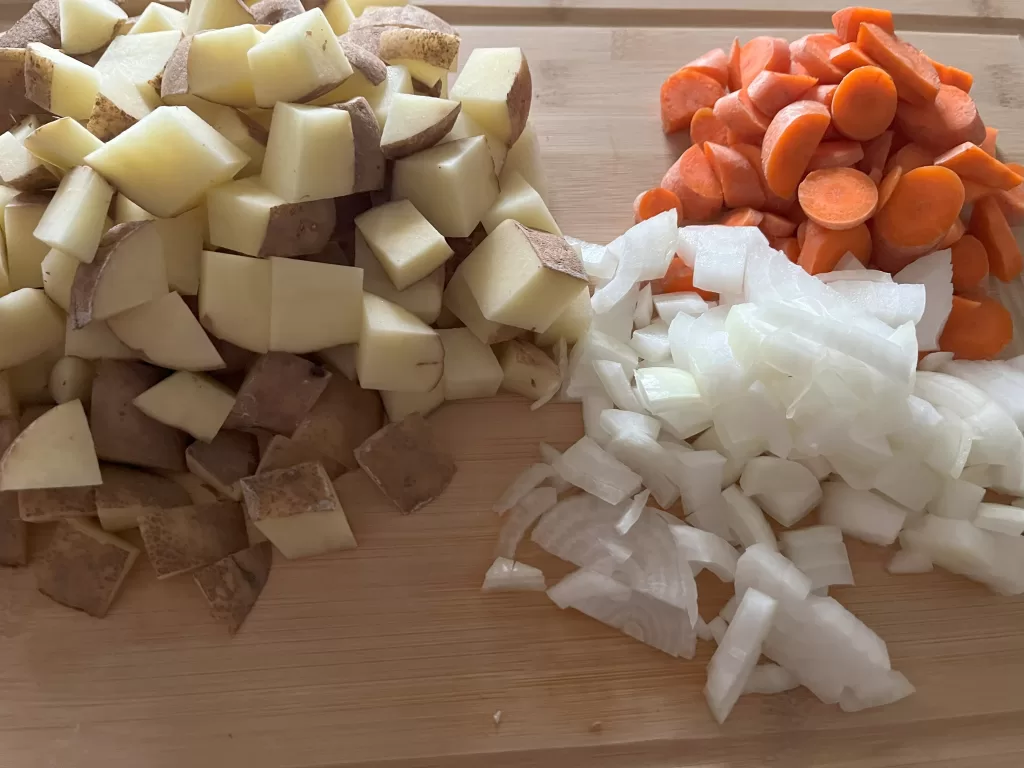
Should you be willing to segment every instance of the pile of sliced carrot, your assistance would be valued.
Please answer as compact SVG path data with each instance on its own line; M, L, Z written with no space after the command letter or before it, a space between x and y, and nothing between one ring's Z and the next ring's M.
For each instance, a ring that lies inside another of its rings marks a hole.
M1013 338L1009 312L984 292L989 275L1006 282L1019 277L1024 261L1010 226L1024 223L1024 166L1000 161L996 152L997 129L986 126L970 93L974 78L967 72L938 62L896 36L891 12L882 9L850 6L833 14L834 33L812 34L790 43L781 38L756 37L742 45L735 39L729 52L716 48L669 76L661 87L661 115L665 133L689 131L692 143L656 187L638 196L634 209L637 222L673 208L683 221L759 227L773 245L813 274L831 271L848 252L868 266L894 273L935 250L951 249L957 302L942 338L942 348L964 358L989 358L999 353ZM679 260L654 289L663 292L692 290L692 275Z

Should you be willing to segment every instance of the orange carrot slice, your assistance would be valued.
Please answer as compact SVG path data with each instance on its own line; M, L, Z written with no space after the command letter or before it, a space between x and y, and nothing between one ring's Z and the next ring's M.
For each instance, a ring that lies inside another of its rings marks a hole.
M765 135L762 150L762 165L767 186L776 195L785 199L792 199L812 156L830 124L830 116L827 108L817 102L807 101L798 101L782 109L773 119Z
M788 72L790 67L790 51L789 46L785 39L763 36L753 38L741 48L740 61L741 88L745 88L763 71Z
M667 134L688 129L693 116L701 107L713 107L717 101L725 95L725 90L719 82L699 72L683 68L670 75L661 86L660 101L663 132Z
M896 165L888 172L879 185L879 193L878 210L880 211L888 202L899 181L903 174L902 166Z
M664 188L656 187L640 194L634 201L634 222L639 223L666 211L673 210L677 211L677 221L683 222L683 211L681 203L677 195L673 192Z
M846 167L818 169L809 173L799 186L798 197L801 207L811 221L827 229L838 230L851 229L867 221L875 212L878 202L878 189L868 176L855 169Z
M772 117L785 106L798 100L811 88L817 84L817 79L809 76L763 71L756 77L747 88L747 94L752 104L765 115Z
M742 47L737 36L733 41L730 48L728 59L728 88L733 91L738 90L742 87L741 82L741 59Z
M745 143L737 143L732 145L733 149L741 154L757 171L765 196L765 202L762 208L766 211L781 213L787 212L792 205L792 201L782 199L773 193L768 187L764 178L761 147Z
M768 240L771 247L783 253L792 263L798 263L800 254L800 247L796 237L769 237Z
M1019 246L995 197L987 197L975 202L969 226L969 232L980 240L984 246L989 258L989 268L992 275L1004 282L1009 282L1020 275L1024 264Z
M973 84L973 75L967 71L938 62L933 59L929 58L929 60L935 68L938 74L941 83L955 87L967 93L971 91Z
M864 148L859 142L843 140L837 141L824 141L818 145L808 165L808 171L812 171L827 168L851 167L862 161L864 157Z
M798 225L796 234L799 246L803 248L805 242L806 236L807 227L809 222L806 219Z
M663 278L651 281L652 293L656 294L683 292L695 292L708 300L715 300L719 298L718 294L693 287L693 270L678 257L674 257L670 263L668 270Z
M793 236L796 230L797 226L794 222L780 215L768 212L762 214L762 220L759 226L767 237L786 238Z
M872 238L867 226L863 224L848 230L831 230L820 226L812 221L808 221L798 263L811 275L832 271L848 251L864 264L868 263L872 248Z
M833 123L838 131L849 138L859 141L865 141L875 138L888 129L897 111L897 90L892 78L883 70L873 65L855 69L846 75L836 89L831 107Z
M884 168L892 146L893 136L893 131L884 131L881 135L863 145L864 157L859 166L876 184L880 183L883 177Z
M694 145L687 149L665 175L660 186L675 193L682 204L685 218L692 221L711 221L717 216L721 209L723 201L722 190L717 177L707 160L701 147Z
M892 32L871 23L861 23L858 32L857 42L861 49L892 77L898 92L900 99L914 103L928 103L934 100L938 92L940 83L938 75L930 60L914 47L897 39Z
M973 99L963 91L950 85L941 85L937 96L933 103L918 105L901 102L896 111L896 123L902 131L913 138L915 142L939 154L947 151L965 142L982 143L986 137L986 129Z
M886 174L898 165L905 173L915 169L933 164L935 155L932 151L912 142L902 147L891 156L887 162L885 168Z
M709 51L700 57L686 64L683 68L696 71L718 81L724 88L729 86L729 76L728 72L729 58L723 49L717 48Z
M729 147L710 142L704 144L704 154L715 173L721 186L725 205L730 208L759 207L765 203L765 198L758 173L742 154Z
M733 143L759 143L764 136L771 119L753 105L743 90L733 92L719 99L714 106L714 115L730 130Z
M763 220L763 213L748 207L744 207L728 212L718 223L723 226L748 227L757 227Z
M846 43L832 50L829 55L830 62L839 69L844 72L849 72L859 67L870 66L875 66L875 62L863 52L856 43Z
M835 36L813 34L802 37L789 45L791 58L797 62L808 72L823 84L838 84L842 79L845 72L830 61L830 52L841 44Z
M963 237L966 232L966 226L958 216L953 222L950 228L936 246L935 250L944 250L951 247Z
M989 263L987 251L981 241L972 235L967 234L963 236L951 246L951 253L953 272L953 290L959 293L977 288L987 277L989 273Z
M986 126L984 139L980 142L975 141L986 153L993 157L997 157L997 147L996 147L999 131L998 129ZM965 141L972 141L975 139L965 139Z
M939 341L941 351L952 352L957 359L977 360L993 359L1003 351L1013 338L1013 321L1010 312L996 299L974 293L970 299L954 295L952 309Z
M690 126L691 143L702 146L707 141L723 144L728 143L728 131L725 125L715 116L712 108L704 107L694 113Z
M830 85L821 85L810 88L804 95L804 100L814 101L823 105L831 109L838 84L832 84Z
M1000 190L995 193L995 198L1011 226L1015 226L1024 223L1024 185L1020 185L1011 190ZM1013 163L1007 163L1008 168L1024 176L1024 165Z
M965 142L936 158L935 165L948 168L963 178L998 189L1010 190L1024 182L1024 178L1001 162L985 152L976 144Z
M966 179L962 179L965 190L965 205L972 204L984 198L997 195L1003 191L995 188Z
M891 34L895 33L894 21L891 11L868 7L848 7L833 13L832 20L837 37L844 43L851 43L857 40L860 25L864 23L871 23L877 25Z

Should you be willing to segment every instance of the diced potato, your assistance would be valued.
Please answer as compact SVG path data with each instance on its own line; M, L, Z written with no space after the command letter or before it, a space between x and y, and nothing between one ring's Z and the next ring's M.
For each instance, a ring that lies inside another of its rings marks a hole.
M23 48L31 42L42 42L57 48L60 44L58 11L55 3L42 3L36 2L26 14L17 21L7 30L0 34L0 45L7 49ZM43 10L48 6L47 13Z
M361 234L357 232L355 238L354 266L363 270L363 290L406 309L427 324L433 324L440 314L444 280L444 268L438 268L424 278L402 290L397 289Z
M164 579L206 566L249 546L243 511L238 503L233 501L219 501L214 503L161 510L138 518L139 530L149 558L158 579Z
M204 233L207 227L207 210L202 205L171 218L157 218L134 203L120 193L115 199L115 223L138 221L153 221L160 237L169 287L183 295L195 295L199 292L200 262L204 240Z
M139 352L143 358L157 365L181 371L195 371L216 370L224 367L224 361L189 308L177 292L170 292L144 304L135 307L107 319L110 330L128 347Z
M98 93L86 126L87 130L103 142L109 141L137 123L152 112L153 108L144 96L140 86L131 82L119 73L110 73L102 79Z
M23 363L7 369L5 372L9 378L11 389L21 406L51 405L53 401L49 391L49 379L52 368L60 358L64 356L63 345L58 343L44 350L39 354ZM23 410L22 419L26 418Z
M99 86L99 76L93 68L61 52L41 43L30 43L27 48L25 67L26 96L45 110L57 115L71 117L80 120L87 120L90 116Z
M64 357L55 364L50 375L49 389L54 401L59 405L74 400L80 400L83 404L87 404L91 398L91 391L94 374L94 368L91 362L77 357Z
M183 39L170 59L162 79L161 96L166 100L169 95L188 93L218 104L239 107L256 107L256 102L248 58L249 51L264 37L252 24L206 31Z
M465 328L438 330L445 352L443 380L446 400L457 400L492 396L497 393L503 378L502 368L490 347L477 339L469 329Z
M240 480L256 472L260 457L257 438L250 433L222 428L211 442L196 441L189 446L185 454L185 461L190 472L196 477L207 483L225 497L237 501L241 500Z
M67 54L83 54L98 50L109 43L115 35L115 31L119 24L128 19L127 14L117 5L109 0L59 0L61 48Z
M102 142L91 133L76 120L70 117L63 117L53 122L42 125L25 138L24 147L36 157L66 172L75 166L83 165L84 157L102 146Z
M503 373L501 388L507 391L522 395L531 400L536 400L546 396L561 385L561 376L556 362L537 346L521 340L513 340L503 345L500 355L500 363Z
M91 486L78 487L34 489L21 490L17 492L18 499L19 515L23 521L34 523L54 522L62 519L90 517L95 515L95 488Z
M179 371L136 397L132 403L144 413L158 421L186 432L199 440L210 442L215 438L234 405L235 395L228 388L211 378L184 371Z
M504 165L509 149L504 143L488 135L483 127L472 117L465 112L460 110L458 117L453 127L438 143L444 143L477 136L484 136L491 154L496 174L500 174Z
M9 372L0 370L0 421L20 418L20 405L12 384ZM9 444L7 430L0 428L0 454ZM15 435L10 435L12 441Z
M529 67L525 56L520 48L477 48L470 54L452 90L452 98L461 102L464 110L478 121L493 136L511 146L516 142L522 133L529 116L532 97L532 80Z
M40 488L60 488L99 485L102 481L88 421L80 401L75 400L52 408L35 420L18 435L0 459L0 490L5 491Z
M418 413L426 416L443 404L445 400L445 387L443 378L431 391L418 393L383 391L380 394L390 422L399 422L412 413Z
M245 620L257 601L269 577L273 557L271 543L259 542L248 548L230 555L212 564L195 571L193 578L207 600L213 618L227 625L229 634L234 635Z
M292 434L291 438L294 443L311 447L323 458L322 463L330 476L335 477L340 471L337 467L352 469L358 468L354 456L354 450L379 429L385 422L381 399L377 392L362 389L354 382L343 376L332 376L326 388Z
M165 218L176 216L199 204L208 189L231 178L248 163L249 158L195 114L185 107L160 107L133 126L86 157L86 163L96 169L122 193L154 215ZM153 184L152 179L160 179L161 183Z
M264 185L286 201L298 202L344 196L352 193L355 182L355 155L352 119L347 111L330 108L278 103L275 108L261 176Z
M0 370L9 369L32 360L60 343L64 332L64 320L60 309L48 299L42 290L31 288L23 288L0 297Z
M302 14L306 11L300 0L259 0L248 7L257 26L262 29Z
M348 0L348 4L355 17L359 17L368 7L392 7L405 6L408 0Z
M554 345L559 338L564 338L570 346L577 343L586 333L590 327L593 316L589 287L584 287L573 300L544 332L537 335L536 341L538 345L545 347Z
M509 150L501 171L501 182L503 186L510 175L517 172L534 188L547 204L549 196L545 172L541 161L539 143L534 124L528 121L522 134Z
M26 51L24 47L0 47L0 96L6 113L4 117L6 121L2 123L3 129L15 122L14 115L21 115L32 114L37 108L25 95L24 70ZM59 41L53 40L52 45L59 45ZM6 45L11 45L13 41L7 40ZM6 37L5 33L0 35L0 39Z
M529 228L558 235L562 233L543 200L537 191L533 189L517 171L502 177L501 191L495 205L483 216L482 223L488 234L504 221L515 220Z
M3 210L11 202L21 194L18 190L12 187L0 185L0 213L1 215ZM0 225L0 232L5 232L4 216L0 215Z
M250 158L249 163L237 174L236 179L257 175L261 172L269 134L269 120L266 128L245 111L212 103L191 95L168 96L167 103L175 105L188 107ZM268 115L272 114L270 110L265 110Z
M362 326L357 355L357 372L360 385L365 389L413 392L426 392L434 388L441 379L444 366L444 349L437 332L403 308L367 293L364 297Z
M335 34L339 36L344 35L348 30L355 17L347 1L345 0L327 0L321 7L327 20Z
M53 188L57 183L57 171L28 151L24 144L25 139L40 126L39 118L30 115L9 131L0 136L0 177L5 185L20 191L34 191Z
M444 238L416 208L409 200L400 200L376 207L358 216L355 221L356 226L396 287L402 290L423 279L440 267L454 254Z
M247 51L257 106L272 107L278 102L302 102L309 101L335 88L351 75L353 70L322 10L315 8L302 14L274 25L260 42Z
M367 99L381 128L386 127L387 118L396 94L413 94L412 78L405 67L387 66L386 79L378 84L374 84L358 71L337 88L310 103L321 105L340 103L360 96Z
M387 164L381 148L381 131L371 107L365 98L357 97L343 103L334 105L334 108L345 111L350 115L353 135L354 167L353 194L370 191L384 190L387 178Z
M484 317L466 281L464 273L457 269L445 289L443 296L443 307L447 309L473 333L483 343L490 345L515 338L523 333L522 329L492 321Z
M105 229L106 215L115 190L94 170L86 166L77 166L64 177L33 234L36 239L85 263L92 263Z
M380 34L376 54L390 64L402 65L408 68L413 78L428 86L433 86L446 77L447 72L457 69L460 41L459 35L434 29L424 29L400 26L384 27Z
M210 238L212 245L256 257L282 256L287 257L319 253L326 246L335 226L335 208L333 200L318 200L299 203L289 203L263 187L258 179L242 179L211 189L207 196Z
M9 566L22 566L28 564L29 557L28 546L28 525L18 517L17 494L6 494L0 497L0 565Z
M408 199L444 237L468 237L497 199L499 192L492 159L484 137L474 137L440 145L397 161L394 166L392 193L393 199Z
M385 156L390 159L407 156L434 146L451 131L460 112L459 102L416 95L396 94L392 102L388 121L384 128L381 139L381 148Z
M506 220L495 229L459 267L483 315L490 320L543 333L578 295L582 287L588 284L580 257L561 237L529 229L514 221Z
M274 435L261 454L259 465L254 474L291 467L304 463L317 462L322 464L330 477L336 477L344 468L339 463L322 454L312 445L279 435Z
M188 9L184 32L188 36L204 30L226 28L251 23L253 20L245 5L234 0L193 0Z
M362 270L345 266L281 258L271 258L271 275L270 350L302 354L359 340L362 320Z
M271 263L267 260L220 252L204 251L202 255L199 294L199 317L202 324L213 335L245 349L260 353L268 351L270 339L271 297Z
M151 109L156 109L161 103L159 97L160 85L158 77L162 74L181 37L181 33L175 30L116 36L93 67L104 85L113 78L122 80L136 87L142 97ZM200 4L196 3L189 15L190 20Z
M137 527L139 517L166 509L188 506L192 503L188 492L174 481L155 474L116 465L103 465L101 469L103 484L95 489L95 512L103 529L109 532L117 532Z
M101 239L95 258L90 264L79 264L72 286L69 311L74 327L79 328L95 320L104 320L166 294L168 289L159 236L155 225L149 222L130 222L113 226Z
M237 394L234 408L225 425L229 429L260 429L291 437L331 382L332 374L324 368L296 355L274 352L263 356L250 368Z
M114 335L106 321L99 320L88 324L80 329L74 329L68 321L65 339L64 354L88 360L107 359L133 359L138 356Z
M186 16L183 12L159 3L151 2L146 7L136 21L133 27L127 34L135 35L154 32L173 31L183 31L186 23Z
M21 194L5 206L4 213L7 259L7 275L11 291L26 287L38 288L43 286L43 281L41 265L50 248L36 238L33 233L42 218L50 199L47 195L37 194Z

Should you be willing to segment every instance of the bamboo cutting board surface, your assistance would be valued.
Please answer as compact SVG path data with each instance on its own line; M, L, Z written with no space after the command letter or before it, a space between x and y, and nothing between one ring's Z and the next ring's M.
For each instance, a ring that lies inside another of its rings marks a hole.
M846 716L798 691L774 697L744 696L724 728L713 723L701 693L711 646L702 642L695 662L672 659L574 612L561 612L541 594L482 595L478 590L500 525L489 507L510 480L535 459L539 440L565 448L582 433L577 406L557 404L533 413L517 398L446 405L431 418L459 461L458 476L440 501L415 515L401 518L359 474L343 485L342 499L361 547L352 553L291 563L277 556L267 589L241 632L232 640L209 617L197 589L187 577L158 583L142 557L108 618L100 621L63 609L37 594L28 571L0 570L0 768L321 768L356 765L395 768L701 766L705 768L888 768L1009 768L1024 765L1024 601L997 597L980 585L943 573L893 578L883 571L889 551L849 542L858 587L833 593L887 641L894 664L919 688L916 696L887 708ZM527 51L535 82L533 110L547 166L553 212L566 232L605 243L629 226L633 196L656 182L681 150L660 133L656 92L666 74L707 49L758 34L801 35L827 26L832 5L819 0L733 0L730 9L694 0L436 0L429 7L462 28L465 52L474 47L520 45ZM975 97L987 121L1000 128L999 147L1009 158L1024 158L1024 57L1018 35L1024 28L1021 0L907 0L895 3L900 31L935 57L975 72ZM711 619L730 591L702 576L702 612ZM552 582L568 569L528 547L523 559L542 566ZM25 10L25 3L2 4L8 24Z

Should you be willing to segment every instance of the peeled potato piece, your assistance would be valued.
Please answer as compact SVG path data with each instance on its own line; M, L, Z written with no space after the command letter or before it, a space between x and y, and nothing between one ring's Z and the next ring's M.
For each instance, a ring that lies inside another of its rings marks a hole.
M91 262L95 256L105 229L106 215L114 193L113 189L96 171L86 166L77 166L64 177L33 234L40 241L85 263Z
M489 134L511 146L518 140L528 120L532 98L532 80L529 67L525 56L520 48L478 48L471 53L452 89L451 96L462 103L463 109L485 127Z
M177 292L172 292L108 319L108 324L113 332L126 346L137 351L146 360L160 366L181 371L193 371L216 370L224 367L224 362L197 319Z
M208 377L185 371L178 371L135 398L133 402L143 413L160 422L189 433L198 440L209 442L214 439L234 406L235 396L227 387Z
M0 491L40 488L58 488L99 485L102 481L97 457L85 412L80 401L76 400L52 408L28 425L7 449L0 460Z

